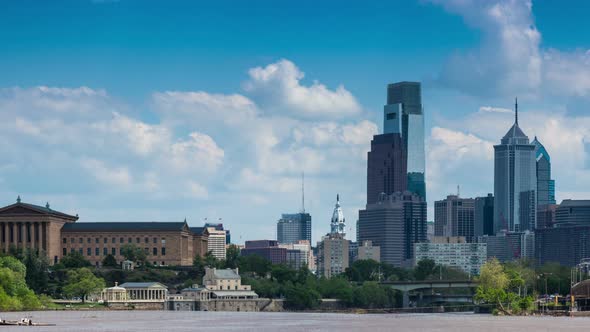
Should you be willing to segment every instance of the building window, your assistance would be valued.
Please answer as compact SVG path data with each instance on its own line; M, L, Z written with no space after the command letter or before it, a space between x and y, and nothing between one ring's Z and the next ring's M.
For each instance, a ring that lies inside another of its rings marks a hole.
M91 248L87 248L87 256L91 256Z
M149 243L149 239L146 237L144 240L145 243Z
M74 253L75 251L74 247L73 249L72 247L70 250L70 253Z
M79 248L79 254L82 255L83 255L83 248Z
M82 244L83 242L83 238L79 238L79 243Z
M161 249L161 255L164 256L166 255L166 248L164 247L162 248Z
M149 255L149 248L146 247L145 249L144 247L144 251L146 255Z
M116 239L114 236L112 239L112 243L116 243Z
M116 256L116 248L112 248L111 251L112 255L115 256Z
M65 244L67 243L67 239L65 238L64 237L62 242Z
M124 238L122 236L120 239L120 243L123 243L124 242Z
M129 237L128 239L128 243L132 243L132 238Z
M100 250L97 246L95 249L95 256L99 256L100 254Z
M161 244L164 245L166 244L166 239L164 238L161 239Z
M156 256L157 256L157 249L155 246L153 249L153 255Z
M103 240L103 243L106 244L108 243L108 238L105 237Z
M63 256L66 256L67 254L67 248L63 248L62 253Z
M95 238L95 243L98 244L99 242L99 238L97 238L99 237Z
M87 238L87 243L91 243L91 238Z
M75 238L72 237L70 240L71 243L75 243Z
M105 257L108 253L108 248L104 247L106 248L103 248L103 254Z
M157 239L155 236L153 239L153 243L156 244L157 244Z
M140 243L140 239L138 236L136 239L136 243Z

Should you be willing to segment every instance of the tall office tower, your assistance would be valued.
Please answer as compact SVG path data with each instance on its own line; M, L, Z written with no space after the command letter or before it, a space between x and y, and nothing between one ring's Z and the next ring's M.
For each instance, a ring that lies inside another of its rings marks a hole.
M307 241L311 244L312 232L312 224L311 226L312 219L310 214L305 211L304 180L304 176L302 173L301 194L301 210L299 213L291 214L282 214L281 218L277 223L277 239L280 244L294 244L300 241Z
M309 241L311 244L311 216L309 213L301 212L300 213L290 214L282 214L281 219L277 223L277 239L280 244L293 244L303 240Z
M389 84L387 94L387 105L384 106L384 134L400 134L403 140L404 149L406 153L407 157L406 169L407 173L407 190L414 192L426 200L425 171L424 123L424 117L423 108L421 100L421 84L418 82L398 82L400 83Z
M528 138L518 126L518 105L516 101L515 106L515 123L501 140L501 145L494 145L495 155L494 180L494 229L495 233L503 229L513 232L520 232L526 230L532 230L536 227L537 189L535 145L530 143Z
M538 206L552 204L556 204L555 197L555 182L551 178L551 164L550 157L546 149L540 142L536 136L531 144L535 145L536 168L537 184L537 202Z
M439 201L435 201L435 214L434 218L435 224L435 236L455 237L457 236L464 237L469 242L474 242L474 222L475 200L471 198L461 198L457 195L449 195L446 199Z
M426 209L427 205L423 198L413 192L405 191L387 195L381 195L378 202L367 205L365 210L359 210L358 233L358 242L371 241L374 246L379 246L381 262L389 263L397 267L412 267L414 243L426 242L427 238Z
M232 244L231 243L231 234L229 229L224 229L224 227L223 223L205 223L205 226L203 227L207 228L212 227L219 231L224 231L226 235L225 234L226 245Z
M374 136L371 142L371 149L368 153L367 166L367 204L371 204L377 202L380 194L384 193L388 195L397 192L401 192L407 190L407 160L403 141L399 133L389 133Z
M474 228L474 234L477 238L477 236L489 235L494 235L494 198L493 194L489 193L486 197L475 197Z
M226 260L226 232L223 230L219 230L214 227L205 226L209 235L208 240L207 247L207 251L212 253L218 260Z

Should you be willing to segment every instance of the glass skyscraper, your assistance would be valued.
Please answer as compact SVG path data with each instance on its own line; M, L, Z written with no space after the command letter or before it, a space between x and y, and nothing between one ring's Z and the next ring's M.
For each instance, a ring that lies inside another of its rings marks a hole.
M518 104L515 103L515 123L501 140L501 144L494 146L495 153L494 176L494 230L496 234L502 229L512 232L520 232L526 230L533 230L536 226L537 192L536 160L535 155L535 145L530 143L528 138L520 128L518 124Z
M555 185L554 180L551 179L551 164L550 157L546 149L540 142L536 136L531 144L535 145L536 168L537 184L537 204L540 205L555 204Z
M389 84L387 91L387 103L384 107L384 134L400 134L402 138L407 157L407 189L425 199L426 199L425 172L424 122L424 118L423 109L421 101L421 84L418 82L398 82L400 83Z
M277 223L277 239L280 244L294 244L301 240L307 240L311 244L311 223L312 219L310 213L300 212L302 213L288 214L282 214L281 219Z

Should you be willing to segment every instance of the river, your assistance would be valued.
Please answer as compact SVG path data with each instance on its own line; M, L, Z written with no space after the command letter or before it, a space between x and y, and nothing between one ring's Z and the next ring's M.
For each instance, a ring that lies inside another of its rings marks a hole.
M459 331L479 332L486 331L575 331L586 330L590 325L590 318L548 317L496 317L489 315L458 313L432 314L348 314L326 313L281 313L213 312L134 311L133 311L45 311L41 312L22 312L0 313L2 319L15 320L28 316L36 322L57 324L50 327L16 327L0 326L0 331L53 331L57 332L76 331L193 331L296 331L332 331L336 330L357 331Z

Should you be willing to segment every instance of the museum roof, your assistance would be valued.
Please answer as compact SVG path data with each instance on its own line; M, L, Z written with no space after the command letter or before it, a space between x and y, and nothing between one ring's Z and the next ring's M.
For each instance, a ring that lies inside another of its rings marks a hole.
M51 209L49 203L44 206L26 203L22 202L20 196L17 199L16 203L0 208L0 214L28 214L28 213L49 215L60 218L74 221L78 219L77 215L75 216Z
M150 288L154 287L161 288L167 288L166 286L158 282L127 282L120 285L119 286L127 289L128 288Z
M69 232L82 232L105 231L183 231L187 222L79 222L77 223L67 224L63 226L62 231Z

